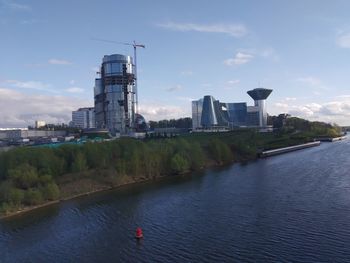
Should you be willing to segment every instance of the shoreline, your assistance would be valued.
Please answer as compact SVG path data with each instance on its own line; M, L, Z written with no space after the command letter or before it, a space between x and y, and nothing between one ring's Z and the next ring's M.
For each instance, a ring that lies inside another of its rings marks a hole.
M220 167L227 165L232 165L236 163L242 163L252 161L260 158L264 158L276 155L278 155L315 146L319 146L321 142L317 142L312 142L286 147L278 148L260 153L260 155L258 152L254 158L243 158L238 161L233 160L228 163L218 163L210 162L206 165L198 170L194 171L188 171L184 173L178 174L173 174L161 175L154 177L147 178L143 177L133 177L132 181L122 183L115 185L109 185L103 186L97 189L72 195L55 200L46 202L42 204L33 206L28 206L13 212L7 213L9 214L0 215L0 220L22 215L28 212L38 209L61 203L62 202L69 201L78 198L90 195L120 188L121 187L140 183L145 182L149 182L154 180L158 180L174 176L187 176L192 173L197 171L201 171L205 170L209 168ZM276 152L271 155L265 153L271 152ZM315 145L309 146L307 145L316 143ZM264 153L266 155L261 155Z
M194 171L189 171L185 173L172 175L163 175L146 179L142 177L131 182L123 183L113 186L108 186L102 187L98 189L82 193L77 194L67 197L61 198L57 200L46 202L42 204L33 206L24 207L24 208L8 214L4 215L0 215L0 220L7 219L25 214L25 213L57 204L87 196L99 193L106 192L110 190L114 190L122 187L131 185L160 180L170 177L187 176L192 173L205 170L209 168L220 167L227 165L232 165L236 162L231 162L233 163L225 164L209 165L201 168L201 169ZM248 160L250 161L254 159Z

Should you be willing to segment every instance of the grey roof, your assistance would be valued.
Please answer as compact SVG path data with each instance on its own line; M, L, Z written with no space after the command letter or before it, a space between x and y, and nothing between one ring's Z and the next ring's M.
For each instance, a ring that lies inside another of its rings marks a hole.
M264 100L270 95L273 90L271 89L260 88L256 88L256 89L251 90L247 92L254 100Z

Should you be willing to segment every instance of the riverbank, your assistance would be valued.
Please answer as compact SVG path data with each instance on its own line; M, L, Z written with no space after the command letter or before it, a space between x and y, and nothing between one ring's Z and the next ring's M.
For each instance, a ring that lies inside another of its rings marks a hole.
M321 142L319 141L314 141L316 142L312 142L298 145L286 147L276 149L272 150L264 151L259 154L260 155L258 156L263 158L278 155L290 152L308 148L312 147L319 146Z
M7 219L25 214L26 213L42 208L55 205L60 203L95 194L108 191L117 189L126 186L148 182L162 180L169 177L180 176L187 176L193 172L188 171L182 174L170 175L161 175L154 177L150 178L146 178L142 177L141 178L135 177L126 181L115 183L111 185L107 185L107 184L103 186L95 182L90 184L90 190L86 191L76 188L76 184L80 186L84 184L83 180L79 181L75 181L75 184L70 184L62 185L62 198L52 201L47 202L39 205L22 207L17 210L4 215L0 215L0 219ZM229 164L221 164L221 165L210 162L206 166L201 168L201 170L209 169L210 168L223 166ZM72 189L76 189L74 191L78 191L79 193L72 194Z
M89 143L80 146L74 145L64 145L58 148L16 148L0 155L0 215L7 216L15 214L19 211L29 211L36 208L85 195L118 187L123 185L156 179L162 177L184 174L211 167L253 160L257 158L257 153L261 149L269 150L303 144L312 141L312 137L300 133L274 134L276 133L262 134L252 130L240 130L225 133L205 134L192 134L174 138L164 138L143 140L143 141L127 138L97 144Z
M333 138L331 137L326 137L314 138L317 140L323 142L333 142L343 140L347 138L346 134L345 136L341 136Z

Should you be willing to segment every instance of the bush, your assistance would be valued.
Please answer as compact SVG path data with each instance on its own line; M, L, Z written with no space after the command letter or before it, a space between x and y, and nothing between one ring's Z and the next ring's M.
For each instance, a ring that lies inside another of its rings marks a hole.
M14 204L12 205L19 206L21 204L24 198L24 192L22 190L14 188L12 188L9 192L8 201L12 203Z
M60 192L58 187L56 183L49 183L49 184L44 187L43 187L41 191L43 196L45 200L57 200L59 198Z
M12 179L15 184L15 186L19 188L26 189L30 188L34 186L38 183L38 176L36 168L35 168L30 165L26 163L21 165L16 168L9 170L9 178Z
M9 213L12 209L12 208L11 204L10 204L6 202L2 202L4 203L0 203L0 214L5 214Z
M233 155L229 147L220 140L218 139L215 139L211 140L208 146L210 154L211 154L213 159L220 163L226 163L232 160L233 159Z
M25 198L24 203L28 205L37 205L42 203L43 201L43 197L42 193L38 190L31 189L27 190L25 194Z
M190 167L189 163L184 157L179 154L175 154L171 159L171 169L173 173L178 174L184 173L184 172L188 171L189 167Z

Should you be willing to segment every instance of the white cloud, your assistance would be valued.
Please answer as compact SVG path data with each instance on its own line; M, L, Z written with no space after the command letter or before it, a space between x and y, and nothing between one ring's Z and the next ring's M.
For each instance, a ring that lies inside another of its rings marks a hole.
M69 83L71 85L75 85L76 81L75 83L75 80L70 80Z
M206 24L184 23L178 23L171 22L167 23L157 24L157 26L167 29L178 31L186 32L189 31L204 32L209 33L223 33L237 38L242 37L247 34L247 30L245 26L242 24Z
M234 58L230 58L224 61L224 64L228 66L236 65L240 65L245 64L252 60L254 57L253 55L246 53L241 52L237 52Z
M344 48L350 48L350 33L341 33L341 35L340 33L336 39L336 43L339 47Z
M158 103L142 103L139 108L139 112L146 118L146 121L151 121L149 120L157 121L165 119L174 119L181 118L187 116L192 116L188 108L187 112L183 107L168 105L161 105Z
M49 59L48 63L50 64L57 65L68 65L73 64L69 61L60 59L56 59L52 58L54 59Z
M282 112L292 114L290 115L305 118L314 121L322 121L332 123L336 123L340 125L350 125L350 98L343 98L343 100L334 101L322 103L295 104L294 101L292 105L284 101L278 102L272 105L273 111L277 114Z
M10 84L13 87L21 88L26 89L43 90L52 92L56 92L55 91L51 89L51 84L47 84L39 81L28 81L10 80L5 81Z
M182 86L178 84L178 85L173 86L166 89L165 90L169 92L172 92L181 90L183 87Z
M70 93L83 93L84 91L85 90L79 87L69 87L71 88L67 88L66 91Z
M34 124L35 120L39 119L44 120L49 123L68 123L71 119L71 112L81 107L91 106L94 102L64 96L42 95L31 95L5 88L0 88L0 103L1 107L0 116L0 127L26 127Z

